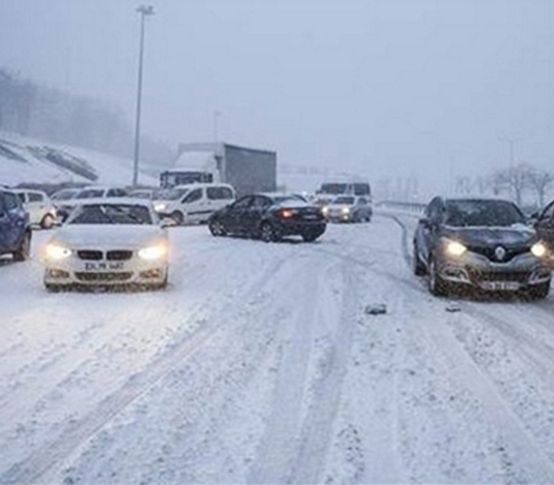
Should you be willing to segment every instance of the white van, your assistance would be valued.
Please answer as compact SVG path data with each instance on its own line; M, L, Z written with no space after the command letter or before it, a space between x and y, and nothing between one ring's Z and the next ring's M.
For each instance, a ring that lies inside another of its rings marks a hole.
M14 189L13 192L17 194L21 201L24 208L29 213L30 225L37 225L45 229L49 229L55 224L57 215L55 206L46 193L38 190L18 189Z
M234 188L230 184L210 183L198 183L196 184L184 185L175 187L169 191L168 197L163 200L158 200L154 202L154 208L161 217L170 217L177 225L206 222L212 213L235 201L236 196Z

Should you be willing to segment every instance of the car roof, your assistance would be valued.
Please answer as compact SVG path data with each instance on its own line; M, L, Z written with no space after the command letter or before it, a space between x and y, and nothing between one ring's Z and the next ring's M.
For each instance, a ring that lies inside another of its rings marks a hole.
M149 208L150 210L152 207L152 203L148 200L129 197L106 197L104 198L97 198L79 199L75 199L76 206L91 205L99 204L110 205L141 205Z
M505 202L515 204L514 202L508 199L500 197L448 197L442 199L446 202L489 202L493 201L500 202Z

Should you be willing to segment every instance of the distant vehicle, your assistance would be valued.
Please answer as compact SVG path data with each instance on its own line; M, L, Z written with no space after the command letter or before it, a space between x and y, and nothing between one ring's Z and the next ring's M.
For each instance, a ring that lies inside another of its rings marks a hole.
M50 196L51 200L55 202L56 204L62 201L70 200L74 198L82 189L78 188L73 188L75 189L62 189L56 192Z
M12 254L15 261L23 261L28 259L30 253L31 235L31 230L29 224L29 216L23 207L20 198L12 191L0 188L0 254Z
M129 197L153 201L158 200L164 197L164 194L169 191L165 189L155 188L141 188L139 189L134 189L129 191L128 196Z
M254 149L222 143L197 143L195 144L181 144L179 148L179 156L173 169L165 171L160 175L160 184L162 188L168 188L195 183L225 183L233 186L238 196L258 192L271 192L276 190L276 153L272 151Z
M323 207L322 212L328 220L336 222L370 222L372 217L373 212L371 202L367 197L363 196L343 195L335 198L330 204Z
M554 201L550 202L541 213L536 215L535 228L540 239L546 245L548 252L547 256L550 268L554 268Z
M45 248L43 259L45 265L44 282L46 289L54 291L73 286L99 286L130 285L154 289L164 289L168 282L168 261L169 245L167 232L161 225L150 203L128 198L82 200L69 217L64 226L56 231Z
M37 225L45 229L50 229L56 223L57 215L54 204L45 192L35 190L19 189L12 190L17 194L21 201L25 210L29 213L30 225Z
M429 204L415 231L413 259L415 275L428 275L429 290L435 295L448 295L453 289L472 288L485 291L522 291L537 299L547 298L551 282L551 272L545 264L547 249L534 230L527 226L525 216L516 205L508 201L492 199L444 199L436 196Z
M314 241L323 234L326 228L326 221L320 209L289 195L275 195L255 194L242 197L233 204L220 210L212 215L209 220L209 228L213 236L224 236L230 234L259 238L266 242L281 240L284 236L300 235L306 242Z
M157 213L162 217L169 217L178 225L206 222L212 213L232 203L235 199L235 191L231 185L213 183L215 184L194 184L177 187L167 194L167 199L155 201L154 206Z
M371 188L369 183L365 182L324 182L321 186L317 193L318 198L332 198L333 196L344 195L353 195L371 197Z
M65 221L75 206L79 204L81 200L87 199L123 197L127 196L127 190L121 187L101 186L88 186L81 189L69 199L66 199L64 202L57 205L59 220Z

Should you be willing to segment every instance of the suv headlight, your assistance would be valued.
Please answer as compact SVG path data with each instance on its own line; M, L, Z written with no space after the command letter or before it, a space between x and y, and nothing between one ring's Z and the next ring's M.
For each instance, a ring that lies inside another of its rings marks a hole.
M154 206L154 210L157 212L162 212L167 209L167 204L163 203L155 203Z
M160 259L167 255L168 250L167 245L163 244L159 244L153 246L147 247L139 250L138 255L142 260L152 261Z
M72 252L69 248L53 243L51 243L46 246L46 257L51 260L61 260L66 258L70 256Z
M547 253L547 249L545 244L539 241L534 244L531 248L531 252L535 257L540 258L544 257Z
M349 214L351 210L350 209L349 207L343 207L341 210L342 214L346 214L345 215Z
M445 246L447 254L448 254L452 256L458 257L462 255L467 251L467 247L461 243L457 241L450 240L446 240L446 246Z

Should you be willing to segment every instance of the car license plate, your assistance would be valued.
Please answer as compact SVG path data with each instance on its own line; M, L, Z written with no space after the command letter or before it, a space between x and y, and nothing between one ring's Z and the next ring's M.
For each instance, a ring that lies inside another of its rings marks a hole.
M85 265L85 271L116 271L124 269L124 262L86 262Z
M306 220L315 220L319 217L317 215L313 214L307 214L306 216L305 214L303 218Z
M519 290L520 286L521 285L517 282L493 281L489 282L485 282L481 283L482 288L489 290L498 291L515 291Z

